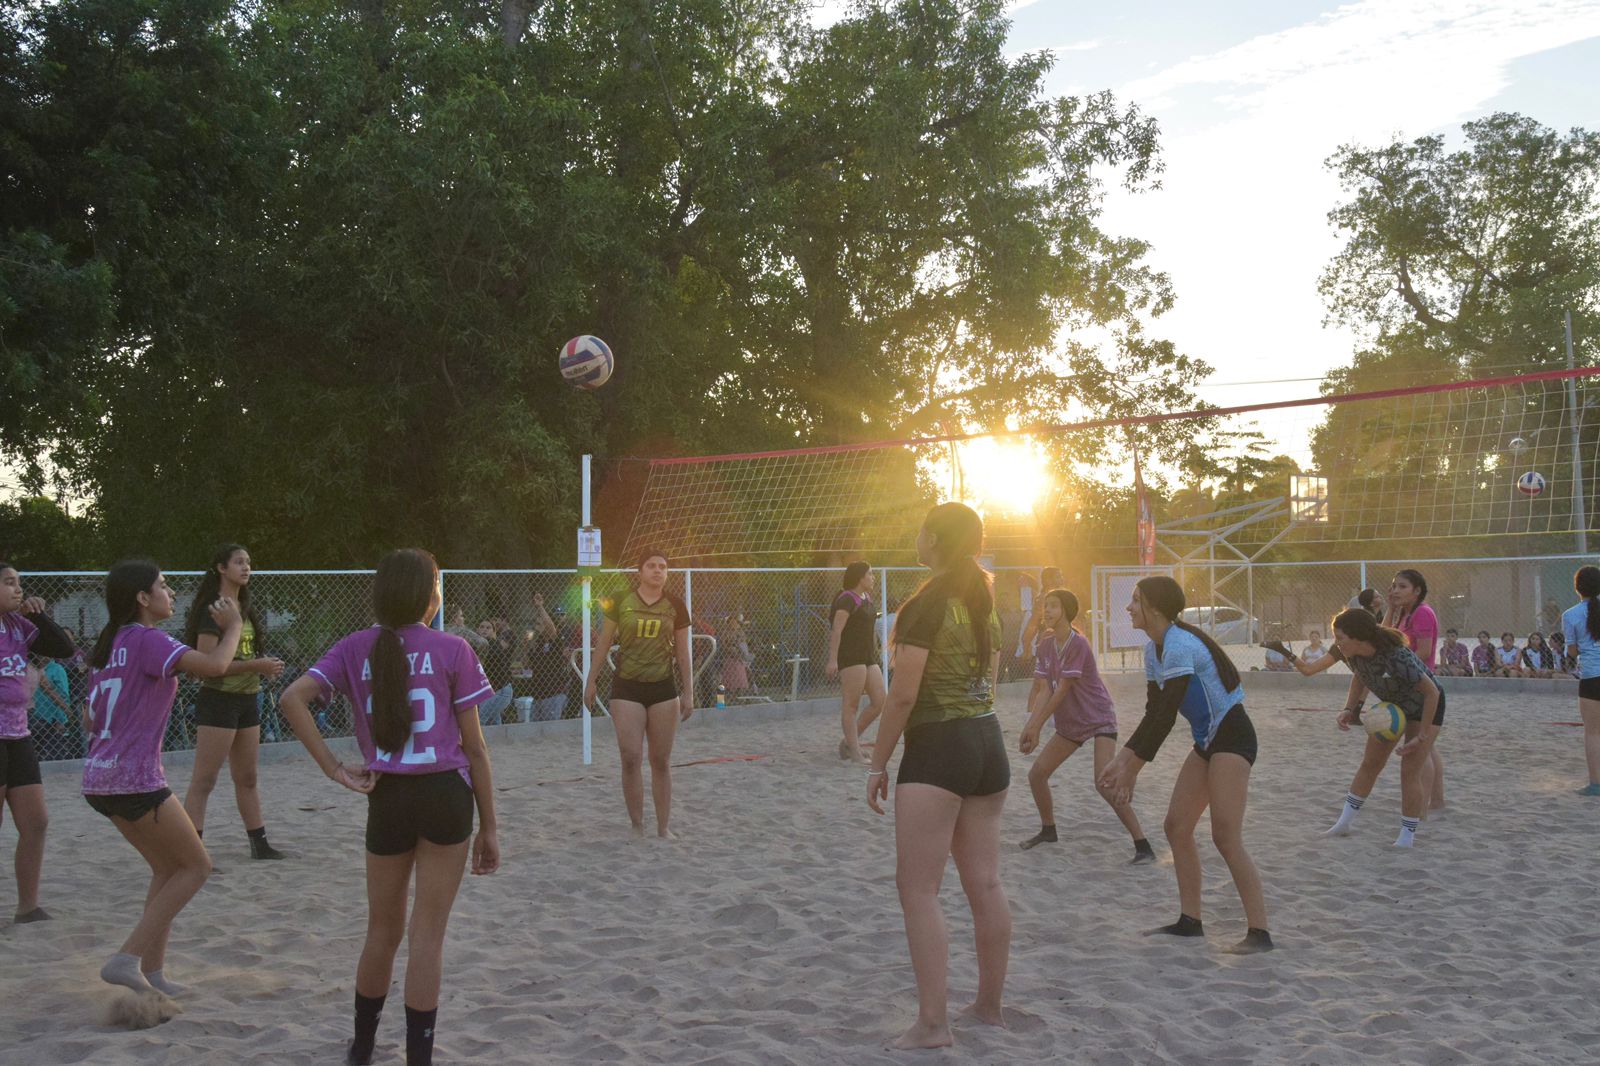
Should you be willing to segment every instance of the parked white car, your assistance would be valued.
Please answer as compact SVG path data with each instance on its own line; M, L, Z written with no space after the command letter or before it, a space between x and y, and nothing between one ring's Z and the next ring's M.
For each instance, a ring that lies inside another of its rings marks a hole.
M1262 623L1258 619L1247 617L1242 610L1229 606L1199 606L1186 608L1180 615L1180 620L1205 632L1221 645L1254 645L1264 639Z

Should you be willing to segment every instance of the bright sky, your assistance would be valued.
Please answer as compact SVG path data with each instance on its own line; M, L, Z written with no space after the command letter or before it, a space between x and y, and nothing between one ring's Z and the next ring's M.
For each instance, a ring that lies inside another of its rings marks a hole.
M1021 0L1012 4L1012 50L1049 50L1057 56L1048 91L1068 95L1107 88L1159 119L1167 169L1161 191L1109 201L1106 228L1153 242L1153 263L1173 276L1178 304L1154 329L1215 367L1214 383L1314 377L1348 360L1357 338L1324 326L1317 278L1339 246L1325 217L1339 199L1338 185L1323 163L1342 143L1378 144L1456 129L1465 120L1500 110L1517 110L1559 130L1600 123L1600 0L1369 0L1341 5L1294 0L1246 0L1201 4L1179 0L1125 0L1118 4L1088 4L1071 0ZM1313 395L1316 381L1249 387L1208 386L1205 398L1220 405ZM824 3L817 21L835 19L842 4Z

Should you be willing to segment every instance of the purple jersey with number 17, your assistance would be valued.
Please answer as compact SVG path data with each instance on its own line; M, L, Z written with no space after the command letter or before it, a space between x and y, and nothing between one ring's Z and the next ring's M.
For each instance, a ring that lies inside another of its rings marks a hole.
M457 769L470 782L467 757L462 750L456 714L485 700L494 693L472 648L463 638L416 624L396 628L408 662L411 736L400 752L383 752L376 747L371 727L371 653L381 629L376 626L350 634L335 644L308 672L320 682L325 696L336 690L347 697L354 708L355 735L369 770L398 774L425 774Z
M93 670L89 679L90 740L84 764L82 792L89 795L111 795L150 792L167 787L160 752L177 688L178 662L190 648L163 631L137 624L122 626L115 636L106 665Z

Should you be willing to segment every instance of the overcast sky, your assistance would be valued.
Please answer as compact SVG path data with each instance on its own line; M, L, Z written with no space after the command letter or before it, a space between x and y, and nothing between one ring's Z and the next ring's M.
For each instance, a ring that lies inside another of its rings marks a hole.
M1142 0L1093 4L1063 0L1024 0L1011 5L1013 51L1050 50L1057 56L1048 91L1062 95L1109 88L1160 120L1166 169L1161 191L1109 201L1106 228L1153 242L1153 262L1173 277L1178 303L1155 330L1215 366L1214 383L1315 376L1348 360L1356 338L1322 326L1324 308L1316 288L1319 274L1339 246L1325 218L1340 193L1323 161L1343 143L1377 144L1457 129L1462 121L1499 110L1517 110L1558 129L1600 124L1600 0L1370 0L1342 5L1291 0L1236 0L1230 3ZM1220 405L1313 395L1315 381L1264 386L1207 388L1206 398ZM824 4L817 17L830 21L839 6Z

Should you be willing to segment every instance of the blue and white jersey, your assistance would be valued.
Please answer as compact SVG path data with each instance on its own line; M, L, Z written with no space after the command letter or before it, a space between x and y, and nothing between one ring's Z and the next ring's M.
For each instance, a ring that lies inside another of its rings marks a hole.
M1163 688L1171 681L1184 677L1191 678L1178 712L1189 721L1195 744L1202 748L1209 746L1224 716L1243 701L1242 685L1230 691L1224 687L1210 652L1197 636L1174 625L1167 629L1159 654L1155 642L1147 644L1144 657L1147 680Z
M1600 677L1600 642L1589 634L1588 623L1589 599L1584 599L1562 614L1562 630L1568 647L1578 649L1578 675L1580 679Z

